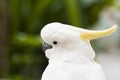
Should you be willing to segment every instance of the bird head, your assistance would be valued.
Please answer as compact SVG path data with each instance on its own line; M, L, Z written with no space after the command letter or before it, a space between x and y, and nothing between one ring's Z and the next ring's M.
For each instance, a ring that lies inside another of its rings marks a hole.
M45 25L45 26L41 31L41 37L43 41L43 50L44 50L47 57L47 58L52 59L52 58L63 59L61 58L66 59L73 59L73 60L84 56L85 57L89 59L94 59L95 55L94 51L91 46L90 44L90 40L96 39L101 37L110 35L112 33L116 30L116 25L110 28L109 29L96 31L83 29L82 28L78 28L73 26L60 23L56 22L53 23L52 23Z

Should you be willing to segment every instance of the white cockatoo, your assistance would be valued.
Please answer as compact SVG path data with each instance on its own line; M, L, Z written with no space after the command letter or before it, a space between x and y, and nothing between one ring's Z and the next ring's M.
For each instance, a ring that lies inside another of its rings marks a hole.
M99 64L94 61L95 55L95 53L90 44L90 40L96 39L101 37L110 35L112 33L116 30L116 25L108 29L104 30L95 31L89 30L84 29L75 27L70 25L63 24L61 23L56 22L48 24L41 30L41 37L44 42L43 44L43 48L45 52L46 57L49 59L49 63L42 76L42 80L105 80L105 78L103 70L100 64Z

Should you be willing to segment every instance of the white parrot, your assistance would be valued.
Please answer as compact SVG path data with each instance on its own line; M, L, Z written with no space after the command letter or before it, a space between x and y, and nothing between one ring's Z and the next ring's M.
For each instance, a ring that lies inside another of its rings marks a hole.
M95 53L90 44L90 40L99 38L105 36L107 36L112 33L116 30L116 25L108 29L104 30L95 31L89 30L84 29L75 27L70 25L63 24L61 23L55 22L53 23L47 24L41 31L41 37L44 42L43 44L43 48L45 52L46 57L49 59L49 63L42 76L42 80L105 80L105 76L102 68L100 64L99 64L94 61Z

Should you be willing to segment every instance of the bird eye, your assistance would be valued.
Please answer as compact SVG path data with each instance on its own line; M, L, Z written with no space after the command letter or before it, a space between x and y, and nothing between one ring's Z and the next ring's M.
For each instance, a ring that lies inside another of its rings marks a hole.
M58 42L57 41L53 41L53 44L56 45L57 45Z

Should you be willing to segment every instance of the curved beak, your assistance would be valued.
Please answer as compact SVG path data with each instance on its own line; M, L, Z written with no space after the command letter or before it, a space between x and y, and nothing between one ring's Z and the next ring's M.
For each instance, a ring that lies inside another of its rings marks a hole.
M48 49L51 49L52 47L52 46L44 42L43 41L42 48L44 52Z

